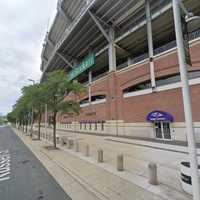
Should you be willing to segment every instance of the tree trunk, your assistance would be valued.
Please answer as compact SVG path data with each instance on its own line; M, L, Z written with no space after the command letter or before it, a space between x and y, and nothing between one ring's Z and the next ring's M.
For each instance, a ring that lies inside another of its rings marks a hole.
M53 118L53 140L54 148L56 148L56 121L57 111L54 111Z
M22 129L24 133L24 120L22 123L23 126Z
M41 113L39 113L38 126L38 140L40 140L40 136L41 122Z
M27 134L28 130L28 121L26 121L25 124L25 131Z

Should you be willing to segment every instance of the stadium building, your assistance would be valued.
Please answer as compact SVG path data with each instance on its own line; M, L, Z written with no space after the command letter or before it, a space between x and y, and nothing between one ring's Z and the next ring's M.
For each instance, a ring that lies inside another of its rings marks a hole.
M60 115L57 120L60 122L59 127L72 131L95 134L125 136L140 138L148 138L161 140L178 141L186 141L186 132L181 87L181 83L176 43L173 8L171 0L75 0L64 0L58 1L57 12L53 23L46 36L41 57L42 57L41 68L43 73L41 80L44 81L47 73L57 69L64 69L68 77L71 81L77 81L87 86L88 89L86 94L78 99L70 93L65 99L74 99L80 102L81 112L79 116L73 117L66 115ZM190 54L188 69L188 76L189 80L194 124L198 141L200 142L200 23L193 23L188 29L188 34L185 33L189 40ZM184 0L183 3L186 8L195 15L200 15L200 0Z

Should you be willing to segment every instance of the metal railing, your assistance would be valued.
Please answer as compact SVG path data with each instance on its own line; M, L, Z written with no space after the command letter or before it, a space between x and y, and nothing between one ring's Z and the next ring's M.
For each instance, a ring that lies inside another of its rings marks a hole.
M174 48L178 45L176 45L176 40L172 41L162 46L155 49L154 50L154 55L157 55L164 52ZM148 58L148 53L145 53L136 57L131 60L130 64L135 64L144 60ZM189 34L189 39L190 41L200 37L200 29L198 30L197 30ZM128 65L128 63L126 62L122 64L118 66L117 65L117 69L121 69L127 67Z

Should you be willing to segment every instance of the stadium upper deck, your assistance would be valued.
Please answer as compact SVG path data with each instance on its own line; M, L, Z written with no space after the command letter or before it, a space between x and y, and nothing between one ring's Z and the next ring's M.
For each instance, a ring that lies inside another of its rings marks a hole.
M41 81L45 80L45 77L47 73L56 69L64 69L71 80L76 79L81 83L87 84L88 90L85 95L77 98L70 94L65 99L75 99L80 103L81 109L80 115L75 117L64 115L58 116L58 121L70 131L77 130L81 132L88 132L102 134L110 134L136 137L186 141L186 134L184 112L182 101L181 86L174 25L174 18L172 4L172 0L80 0L64 0L58 2L58 11L53 24L46 36L42 56L41 69L43 73ZM200 23L193 23L193 26L188 27L190 43L191 65L188 65L188 74L193 112L193 119L195 126L195 132L200 133L200 115L199 109L200 91ZM195 15L200 15L200 0L182 0L183 3L187 10ZM198 140L200 143L200 134L198 135Z
M93 75L93 79L97 78L107 72L127 66L126 64L128 58L133 63L134 58L139 59L147 57L149 51L147 37L147 25L148 13L147 4L149 1L150 7L150 12L152 20L152 27L153 47L156 49L170 42L175 40L172 7L171 0L151 0L147 1L143 0L122 0L118 1L114 0L78 0L74 1L70 0L58 0L57 13L50 31L47 33L43 47L41 58L42 58L41 67L43 74L42 79L44 78L46 73L55 69L64 69L68 72L74 67L90 52L95 52L96 58L95 65L92 70ZM183 0L185 6L196 15L200 14L200 0ZM78 78L80 82L86 82L89 76L83 73Z

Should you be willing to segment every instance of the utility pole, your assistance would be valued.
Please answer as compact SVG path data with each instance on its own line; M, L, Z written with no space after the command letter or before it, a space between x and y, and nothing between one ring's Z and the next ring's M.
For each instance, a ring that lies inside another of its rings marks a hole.
M196 200L200 200L200 185L198 167L197 153L196 149L195 134L193 124L192 114L191 103L189 85L187 70L186 55L184 49L185 49L184 42L182 27L181 20L181 4L180 0L173 0L173 8L174 20L176 37L177 45L178 56L180 72L182 88L182 92L184 108L185 118L186 127L188 143L188 148L190 160L190 168L192 180L193 194L193 199Z

